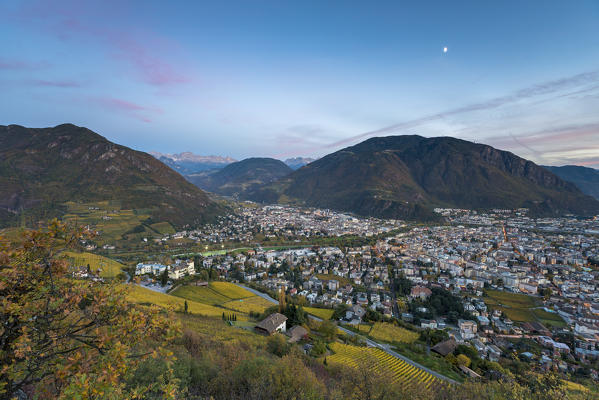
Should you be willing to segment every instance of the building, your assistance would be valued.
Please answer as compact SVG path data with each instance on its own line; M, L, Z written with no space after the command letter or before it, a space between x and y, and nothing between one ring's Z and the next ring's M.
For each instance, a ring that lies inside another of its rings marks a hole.
M170 279L176 280L181 278L187 275L195 275L195 270L194 261L190 260L185 261L177 260L175 265L169 266L169 270L168 274Z
M275 313L270 315L263 320L254 327L255 331L266 335L271 335L277 332L286 332L286 322L288 318L282 314L278 313Z
M415 299L426 300L432 293L432 292L429 288L421 286L415 286L411 288L410 297L409 295L410 299Z
M135 275L142 275L147 274L158 275L168 268L166 265L164 265L156 263L138 263L136 266Z
M339 281L333 279L333 280L328 281L328 289L331 291L335 291L339 289Z
M451 353L456 349L458 344L457 343L453 338L451 338L447 340L439 343L432 347L431 350L436 353L441 355L444 357Z
M469 320L465 320L459 319L458 322L458 326L460 330L460 333L463 339L467 340L472 339L476 337L477 330L477 326L476 322Z

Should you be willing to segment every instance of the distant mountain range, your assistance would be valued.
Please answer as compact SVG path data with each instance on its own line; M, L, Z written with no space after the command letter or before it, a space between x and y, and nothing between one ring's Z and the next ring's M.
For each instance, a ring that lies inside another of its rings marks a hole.
M233 196L244 198L248 197L248 194L265 185L278 180L292 172L293 170L283 162L279 160L271 158L249 158L244 160L232 163L221 169L208 171L203 172L186 176L188 180L202 189L222 195Z
M561 167L541 167L516 155L484 145L447 137L393 136L370 139L308 163L295 171L284 162L270 158L251 158L236 162L229 157L199 156L188 153L169 155L154 153L154 157L116 144L85 128L65 124L50 128L33 129L16 125L0 126L0 226L15 223L23 211L30 217L43 219L63 215L66 201L91 202L105 200L119 200L126 209L142 209L156 221L169 221L175 226L194 225L212 220L225 210L209 198L200 188L219 194L262 202L278 202L334 209L369 216L414 219L433 219L437 217L431 210L435 207L482 209L528 207L535 215L599 215L598 191L599 172L593 169L573 166ZM285 161L296 168L310 160L297 158ZM185 174L190 183L168 166L169 162Z
M390 136L370 139L357 145L340 150L311 163L276 182L253 190L249 195L254 201L275 202L288 201L309 206L322 207L381 217L426 219L435 217L432 213L433 207L446 207L478 209L489 208L512 208L527 207L536 215L556 215L567 213L582 215L593 215L599 213L599 201L581 192L574 184L565 181L546 169L506 151L501 151L488 146L448 137L426 138L418 136Z
M71 201L91 202L103 200L119 200L124 208L147 210L155 221L167 221L176 226L202 223L210 220L223 211L221 207L209 199L205 193L185 180L182 176L148 154L113 143L88 129L70 124L65 124L50 128L26 128L18 125L0 126L0 225L5 225L15 221L23 211L40 218L59 216L65 212L64 202Z
M599 170L582 166L568 165L559 167L553 166L544 166L549 170L561 178L565 180L573 183L584 193L594 197L594 198L599 199Z
M222 168L231 163L235 162L236 160L230 157L214 156L206 156L196 155L190 152L184 152L177 154L167 154L156 152L150 152L150 154L170 167L184 175L192 174L212 169Z
M297 157L293 158L289 158L284 161L288 166L294 170L296 170L314 161L316 159L310 158L300 157Z

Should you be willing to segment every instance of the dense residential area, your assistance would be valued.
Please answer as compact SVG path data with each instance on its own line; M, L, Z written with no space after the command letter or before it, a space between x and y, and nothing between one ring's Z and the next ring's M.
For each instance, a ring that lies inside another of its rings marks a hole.
M243 219L231 220L231 227L221 224L217 236L224 239L228 232L243 231L261 234L266 231L274 239L293 234L307 238L324 231L374 238L370 244L357 246L314 246L270 249L258 246L188 255L187 261L179 260L171 266L139 263L135 273L146 276L146 285L159 280L166 270L170 284L177 285L178 278L206 281L213 279L227 280L257 289L278 299L284 294L292 301L307 308L313 316L328 315L344 329L380 344L387 343L388 348L444 372L453 365L462 377L489 376L504 368L515 373L527 369L559 372L575 381L597 380L599 349L599 302L596 289L599 248L596 237L599 232L599 221L574 218L538 219L527 217L527 209L495 210L485 213L466 210L437 209L447 222L440 224L413 225L399 221L365 220L328 211L277 207L246 207ZM379 334L380 324L389 325L420 338L425 347ZM432 362L423 356L431 354L442 361Z

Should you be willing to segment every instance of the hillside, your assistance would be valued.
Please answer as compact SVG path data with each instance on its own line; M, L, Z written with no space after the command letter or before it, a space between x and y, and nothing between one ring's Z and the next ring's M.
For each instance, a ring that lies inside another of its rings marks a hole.
M244 160L230 164L219 170L210 171L200 174L187 175L187 178L193 183L202 189L222 195L232 196L237 195L244 198L248 192L251 192L264 185L275 181L294 171L282 161L271 158L249 158Z
M529 207L533 213L541 215L555 215L565 213L588 215L599 213L599 202L593 198L584 194L574 185L561 179L549 171L511 153L495 149L489 146L448 137L428 138L417 136L391 136L371 139L328 155L294 172L284 179L251 193L254 200L270 202L289 201L312 206L336 209L369 216L425 219L434 217L432 207L483 208L510 208Z
M70 124L65 124L50 128L26 128L18 125L0 126L0 225L6 225L19 220L21 214L25 211L29 222L62 215L67 211L66 202L93 202L109 200L120 202L122 209L143 210L144 214L149 214L154 221L167 221L177 226L202 223L211 219L222 210L205 193L186 181L183 177L148 154L113 143L88 129Z
M599 200L599 171L596 169L580 166L570 165L557 167L555 166L545 166L545 168L549 170L561 178L576 185L582 192Z

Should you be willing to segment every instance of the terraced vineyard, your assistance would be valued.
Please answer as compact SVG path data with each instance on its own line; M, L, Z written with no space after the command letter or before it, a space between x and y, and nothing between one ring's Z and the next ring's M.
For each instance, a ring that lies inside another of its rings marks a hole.
M129 285L127 297L130 301L138 303L148 303L155 304L162 307L170 308L176 311L183 311L185 299L154 291L135 285ZM197 314L209 317L221 317L223 312L227 312L225 309L189 300L188 301L188 311L193 314ZM242 314L237 317L241 320L245 320L248 317Z
M336 363L357 368L363 367L366 360L371 359L376 361L376 370L389 371L393 376L393 382L408 385L423 385L427 388L445 384L439 379L431 374L389 354L378 348L360 347L338 343L334 343L329 346L336 353L326 358L329 363Z

